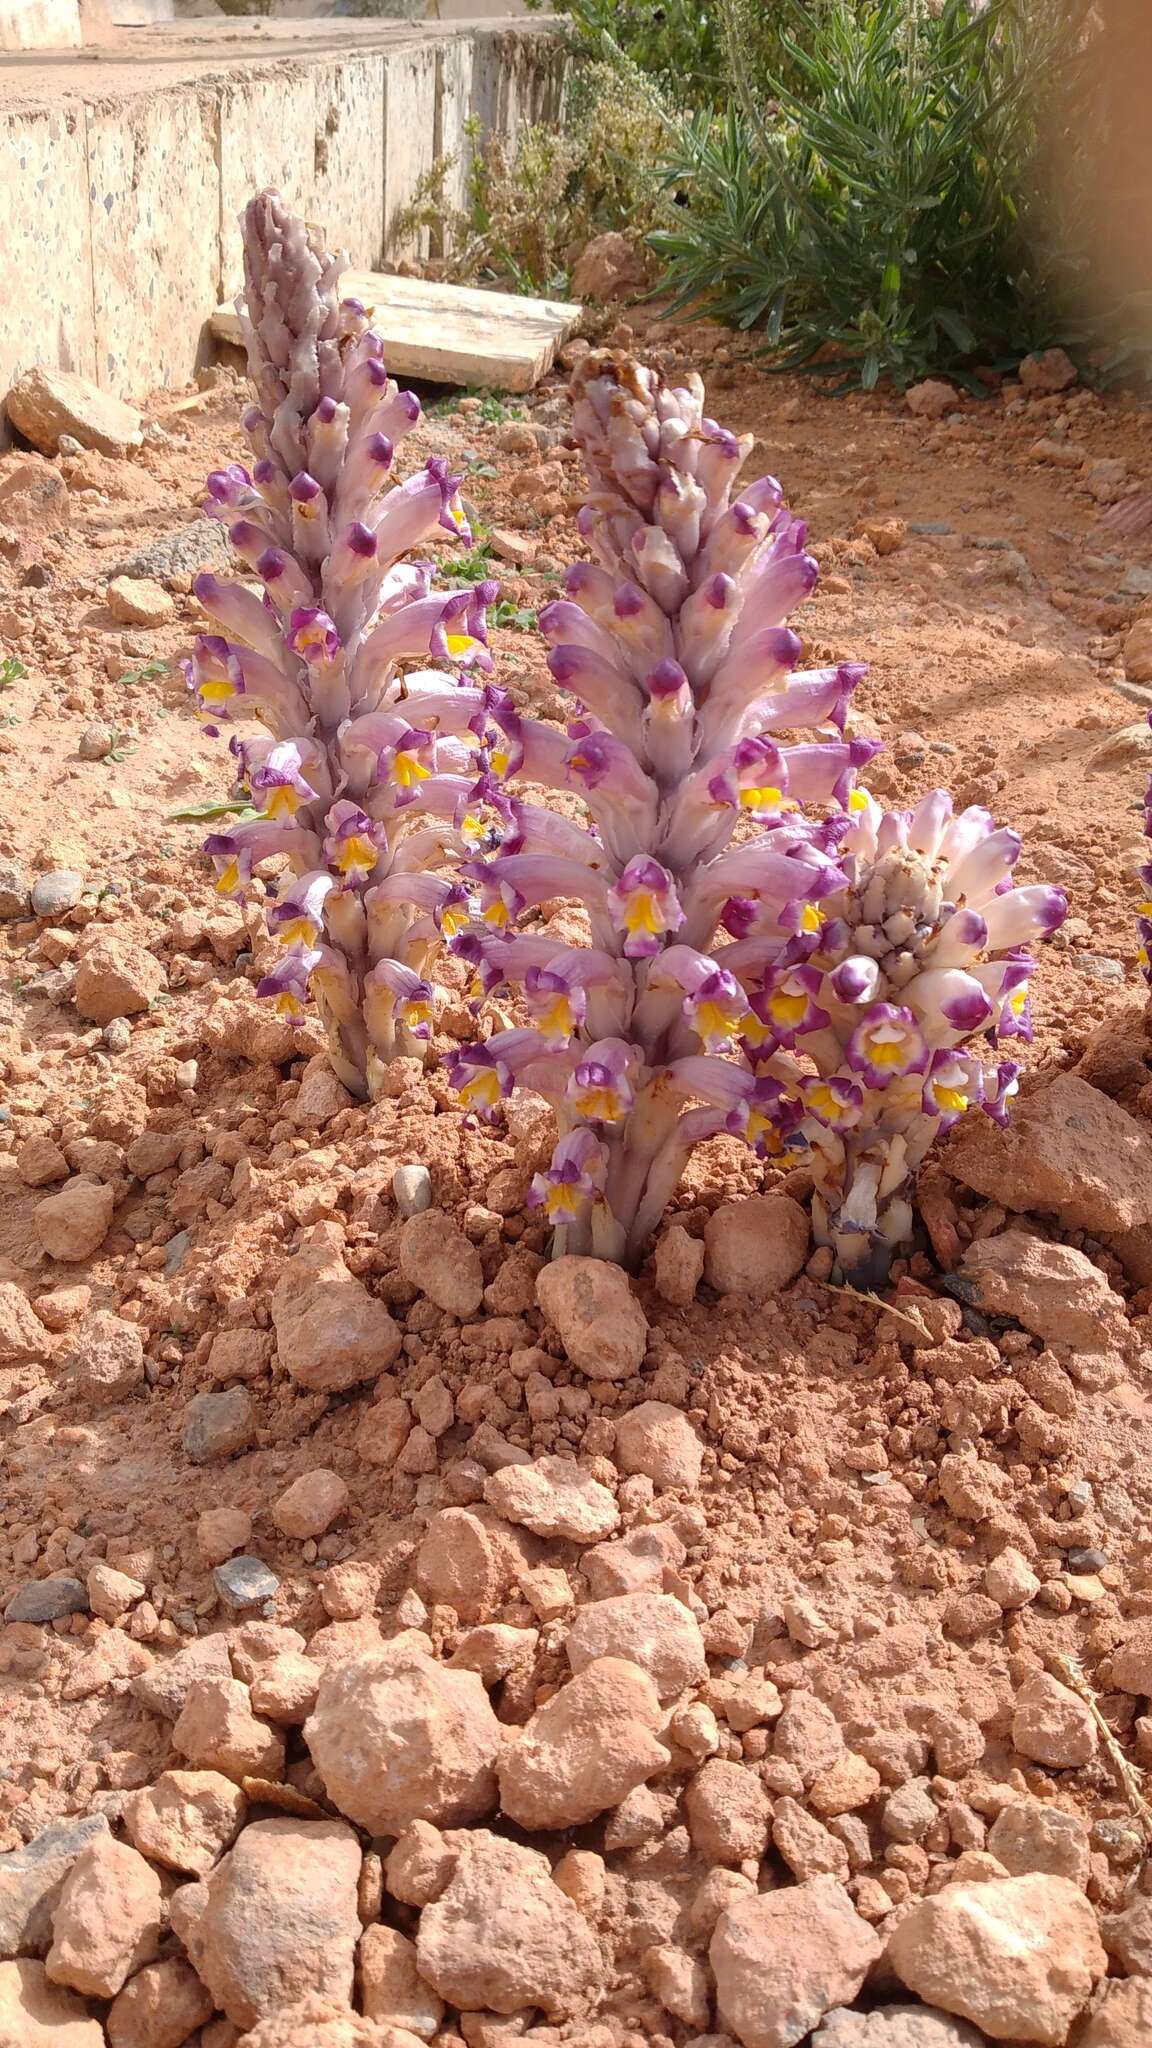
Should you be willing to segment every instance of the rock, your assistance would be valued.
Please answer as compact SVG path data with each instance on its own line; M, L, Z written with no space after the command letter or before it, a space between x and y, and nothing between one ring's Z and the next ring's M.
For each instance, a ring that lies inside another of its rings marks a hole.
M703 1964L684 1950L669 1944L655 1944L644 1951L640 1959L643 1975L652 1994L667 2011L687 2025L698 2028L707 2026L710 2013L710 1986L707 1972Z
M1125 1633L1112 1655L1112 1685L1117 1689L1134 1695L1152 1698L1152 1618L1142 1617L1127 1626Z
M462 1621L476 1621L501 1603L520 1573L535 1561L537 1546L501 1521L491 1508L481 1504L472 1508L446 1508L432 1517L415 1558L414 1573L417 1589L430 1603L451 1606Z
M196 1524L196 1541L199 1554L210 1566L223 1562L250 1542L252 1534L251 1516L244 1510L222 1507L202 1510Z
M685 1561L686 1551L684 1544L668 1523L640 1525L615 1542L601 1544L585 1552L580 1561L580 1568L594 1601L639 1590L646 1585L661 1586L666 1570L678 1571Z
M86 1588L80 1581L66 1574L57 1574L42 1579L27 1581L16 1589L9 1598L4 1609L4 1622L44 1624L71 1614L86 1612L88 1604Z
M137 1850L99 1833L80 1852L64 1882L53 1918L53 1940L44 1965L50 1980L90 1998L113 1998L130 1976L157 1954L162 1921L162 1895L159 1877Z
M31 909L38 918L51 919L64 915L79 902L84 888L84 877L74 870L53 870L39 877L31 888Z
M471 1671L445 1669L399 1638L376 1654L353 1658L324 1672L314 1710L305 1725L304 1736L330 1798L354 1820L375 1834L399 1835L416 1819L456 1828L477 1821L497 1804L496 1769L501 1732L480 1678Z
M251 1398L243 1387L236 1387L220 1392L207 1391L193 1397L184 1410L181 1440L186 1455L196 1465L234 1456L247 1449L253 1440L254 1422Z
M657 1291L663 1299L676 1306L689 1306L693 1301L704 1270L705 1249L703 1240L692 1236L680 1224L672 1223L657 1241L653 1258L654 1278Z
M1077 1694L1043 1671L1030 1677L1017 1693L1012 1723L1012 1740L1018 1753L1052 1768L1077 1768L1089 1762L1096 1753L1098 1742L1097 1728L1089 1707Z
M709 1958L716 1980L718 2020L747 2048L795 2048L831 2009L855 1999L882 1946L873 1929L857 1914L845 1889L832 1877L818 1877L803 1884L739 1900L721 1913L710 1943Z
M525 535L507 529L493 528L488 535L488 543L491 550L496 556L514 566L522 567L532 564L538 552L536 543ZM536 449L535 437L528 427L525 440L519 452L534 453ZM522 429L522 423L510 423L501 432L506 434L512 425Z
M688 1783L684 1798L685 1812L692 1845L707 1863L734 1866L748 1859L760 1859L765 1853L772 1814L771 1802L757 1774L743 1764L711 1757Z
M928 379L907 388L904 395L907 408L917 417L935 421L956 408L959 401L957 393L953 387L939 380Z
M821 1875L830 1875L846 1882L851 1872L848 1850L843 1841L831 1832L794 1798L783 1795L776 1801L772 1825L772 1842L778 1854L800 1882Z
M634 294L646 285L649 275L649 264L643 251L624 233L609 231L593 237L578 254L572 266L570 284L574 298L602 303Z
M26 917L30 906L30 886L26 872L14 862L0 859L0 920L9 920Z
M149 1786L129 1794L124 1801L123 1820L129 1839L141 1853L170 1869L200 1877L207 1874L233 1842L243 1823L247 1808L245 1796L233 1780L216 1770L167 1770Z
M965 2021L918 2005L904 2004L886 2004L866 2013L842 2008L830 2012L811 2038L808 2048L985 2048L985 2038Z
M1125 637L1123 649L1123 657L1125 674L1129 682L1139 684L1152 683L1152 615L1145 615L1137 618Z
M308 1998L280 2011L237 2039L233 2028L219 2042L219 2048L420 2048L420 2038L409 2031L360 2016L341 2004L322 1998ZM218 2048L206 2030L202 2048Z
M56 468L36 456L30 456L27 460L7 472L0 481L0 522L7 526L44 530L66 526L70 519L70 500L66 484Z
M380 1924L366 1926L358 1950L358 1978L364 2015L399 2026L429 2042L438 2030L444 2010L443 2001L418 1973L415 1944L394 1928Z
M1120 1912L1105 1916L1101 1923L1102 1939L1109 1956L1125 1974L1141 1977L1152 1977L1152 1898L1144 1894L1135 1896Z
M425 1906L442 1895L456 1867L458 1852L438 1829L429 1823L416 1821L403 1833L386 1859L385 1874L387 1889L397 1899L410 1905Z
M280 1725L293 1726L302 1724L314 1709L322 1671L321 1666L298 1651L286 1651L263 1666L251 1682L250 1695L254 1711Z
M5 1367L44 1362L46 1353L44 1325L21 1288L9 1281L1 1281L0 1286L0 1366Z
M1058 394L1077 382L1078 369L1062 348L1050 348L1042 352L1029 355L1020 362L1017 373L1020 383L1029 395Z
M207 1370L213 1379L222 1383L236 1380L249 1381L266 1376L271 1363L273 1343L270 1333L258 1329L236 1328L219 1331L213 1336L207 1362ZM128 1160L131 1164L131 1147Z
M317 1054L308 1062L296 1097L289 1109L290 1120L300 1129L317 1130L342 1111L352 1106L355 1099L334 1073L325 1054Z
M124 934L116 933L97 939L79 958L72 998L80 1015L104 1026L115 1018L131 1016L146 1011L167 986L167 976L161 962L145 947Z
M1012 1877L1038 1873L1066 1878L1084 1890L1090 1874L1090 1843L1087 1828L1079 1816L1035 1799L1021 1798L1003 1808L987 1835L987 1849Z
M31 1139L19 1149L16 1156L19 1175L26 1186L34 1187L45 1186L68 1178L70 1170L66 1156L54 1142L47 1138Z
M326 1468L317 1468L296 1479L275 1502L271 1511L272 1520L281 1533L293 1540L303 1541L320 1537L343 1513L349 1501L349 1490L346 1483L336 1472Z
M1123 1984L1110 1984L1106 1989L1102 2004L1097 2009L1077 2041L1077 2048L1146 2048L1152 2037L1152 1984L1146 1980L1134 1978Z
M117 1996L106 2018L109 2048L181 2048L195 2030L211 2018L215 2007L211 1995L190 1965L180 1957L174 1956L145 1965Z
M1107 1964L1094 1912L1081 1891L1065 1879L1038 1874L979 1883L956 1882L911 1906L889 1937L887 1956L899 1979L928 2003L968 2019L994 2040L1043 2044L1043 2048L1059 2048Z
M364 1464L389 1468L394 1467L412 1432L413 1418L407 1403L398 1397L378 1400L363 1409L356 1437L356 1454Z
M1144 719L1117 729L1094 746L1086 757L1086 766L1093 768L1147 766L1152 750L1152 733Z
M172 1744L198 1770L217 1773L238 1782L249 1775L275 1781L282 1774L284 1763L284 1742L280 1732L253 1714L247 1686L234 1678L211 1676L195 1681L188 1690L183 1707L172 1731Z
M553 1881L548 1859L542 1854L479 1829L460 1838L458 1863L444 1893L422 1911L417 1937L418 1972L446 2002L466 2011L484 2010L509 2014L537 2005L551 2021L579 2016L604 1985L606 1971L604 1954L585 1918Z
M560 1336L570 1363L591 1378L603 1380L626 1379L638 1371L647 1349L648 1324L623 1270L612 1263L588 1257L564 1256L543 1267L536 1280L536 1303Z
M739 1293L762 1297L778 1292L800 1273L808 1256L810 1227L807 1213L787 1195L765 1195L723 1204L709 1217L704 1236L706 1281L720 1293Z
M271 1308L280 1362L293 1379L310 1391L332 1393L379 1376L398 1358L404 1334L384 1306L349 1272L340 1255L325 1242L304 1246L285 1267L272 1296Z
M408 1164L397 1168L392 1181L392 1193L401 1218L410 1219L429 1209L432 1203L433 1193L431 1177L427 1167L421 1164Z
M112 1186L84 1176L76 1176L67 1183L60 1192L41 1201L33 1211L33 1224L47 1256L66 1263L79 1263L91 1257L107 1236L116 1204L116 1192Z
M195 1639L164 1662L158 1662L133 1680L130 1692L149 1710L174 1722L181 1712L190 1687L201 1678L214 1675L231 1676L231 1664L224 1635L211 1635Z
M170 622L175 615L174 599L154 580L117 576L107 587L106 602L115 620L121 624L146 628L154 628Z
M96 1616L111 1623L116 1623L139 1601L145 1597L147 1589L144 1583L103 1563L97 1563L88 1572L86 1582L89 1609Z
M837 1763L845 1749L843 1733L832 1710L813 1693L794 1688L788 1695L774 1732L773 1750L776 1757L796 1765L806 1785L812 1782L817 1775Z
M615 1461L621 1472L649 1477L657 1489L677 1488L692 1491L699 1485L704 1448L687 1416L678 1409L659 1401L645 1401L621 1417L616 1428Z
M708 1675L703 1639L692 1611L674 1597L645 1587L639 1591L585 1605L577 1611L567 1638L566 1651L573 1672L580 1672L599 1657L624 1658L650 1674L661 1700L671 1700L688 1685L699 1683Z
M463 1320L473 1316L481 1306L485 1281L479 1250L442 1211L428 1209L407 1219L400 1233L400 1268L405 1278L420 1289L439 1309Z
M108 1405L124 1399L142 1385L145 1379L144 1347L140 1327L106 1310L98 1310L87 1318L77 1333L71 1360L76 1396L94 1406Z
M1118 1347L1128 1334L1122 1299L1114 1293L1100 1269L1073 1247L1048 1243L1022 1230L1010 1230L968 1245L956 1283L963 1289L964 1298L989 1313L1009 1315L1056 1349L1094 1351Z
M1006 1546L986 1569L984 1577L984 1590L1005 1611L1013 1611L1027 1605L1036 1595L1040 1588L1040 1581L1021 1552L1012 1546Z
M1124 1232L1152 1221L1152 1135L1145 1125L1075 1074L1063 1074L1020 1102L1006 1131L986 1118L959 1126L944 1155L948 1172L975 1191L1013 1211L1055 1214L1064 1225L1100 1236Z
M189 1955L217 2004L237 2026L252 2027L263 2016L278 2013L314 1992L346 2008L352 1999L355 1953L361 1930L356 1904L362 1852L352 1829L339 1822L275 1818L250 1824L202 1887L206 1897L189 1934Z
M670 1754L655 1734L662 1720L659 1698L650 1678L633 1664L611 1655L594 1660L533 1714L517 1740L506 1748L499 1767L502 1810L517 1824L529 1830L560 1830L582 1825L624 1799L630 1791L667 1766Z
M556 1456L544 1456L525 1465L510 1465L488 1476L484 1486L485 1501L500 1515L544 1538L559 1538L579 1543L599 1543L619 1526L619 1512L612 1494L574 1461Z
M0 1962L0 2048L104 2048L104 2033L99 2021L89 2016L83 2001L49 1981L41 1962L26 1960Z
M46 455L56 454L61 434L69 434L84 447L111 456L122 456L143 443L143 419L137 410L72 373L36 365L23 372L8 391L5 403L10 420L33 446Z
M235 558L225 525L205 516L169 535L149 543L142 549L112 566L112 576L162 581L166 578L193 575L202 568L221 570L235 567Z
M53 1823L23 1847L0 1856L0 1957L6 1959L22 1955L43 1956L51 1941L51 1923L63 1883L80 1853L97 1837L109 1835L108 1822L102 1813L79 1819L66 1819Z
M263 1606L274 1597L279 1588L279 1579L261 1559L249 1555L227 1558L213 1570L213 1583L222 1604L231 1612L239 1612Z

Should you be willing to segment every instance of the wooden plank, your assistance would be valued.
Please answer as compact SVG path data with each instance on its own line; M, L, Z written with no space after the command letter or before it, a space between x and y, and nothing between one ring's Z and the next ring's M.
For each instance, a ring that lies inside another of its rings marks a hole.
M360 298L373 314L373 323L384 339L387 365L392 372L437 382L520 392L530 390L551 366L558 346L573 332L583 312L579 304L526 298L504 293L369 272L348 271L341 280L342 296ZM232 305L219 306L211 322L215 339L240 345L240 320Z

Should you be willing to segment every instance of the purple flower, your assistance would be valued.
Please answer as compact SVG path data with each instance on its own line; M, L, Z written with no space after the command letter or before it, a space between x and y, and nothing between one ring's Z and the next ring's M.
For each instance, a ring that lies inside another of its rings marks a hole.
M287 952L269 973L262 977L257 986L257 996L272 999L277 1014L294 1025L302 1024L308 999L311 974L322 958L320 951L294 948Z
M603 1145L588 1128L581 1127L561 1138L554 1150L549 1168L533 1177L527 1196L528 1207L542 1207L549 1220L557 1226L574 1224L582 1218L590 1204L600 1196L604 1187L607 1161Z
M928 1061L928 1049L911 1009L880 1001L871 1006L851 1036L847 1049L847 1061L853 1071L862 1075L869 1086L882 1090L908 1074L923 1071Z
M606 892L609 912L618 931L624 934L624 955L629 958L644 958L658 954L665 935L678 931L684 922L684 911L678 898L672 876L658 861L646 856L637 856L628 862L617 882Z
M588 1121L613 1124L621 1121L631 1109L635 1099L632 1074L636 1064L636 1052L621 1039L604 1039L590 1046L585 1057L576 1065L567 1086L566 1097L573 1110Z
M379 860L382 841L381 829L355 804L347 800L341 800L333 805L328 815L328 831L324 841L324 856L337 871L347 886L368 880Z

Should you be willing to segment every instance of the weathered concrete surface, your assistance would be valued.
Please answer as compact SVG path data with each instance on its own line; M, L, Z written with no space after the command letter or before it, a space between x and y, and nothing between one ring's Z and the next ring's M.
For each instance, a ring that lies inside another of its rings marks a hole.
M565 57L553 23L535 18L478 27L346 20L173 22L116 33L108 46L0 62L0 246L20 289L0 296L0 400L20 370L36 362L75 371L122 397L142 398L156 383L184 381L202 360L205 327L219 301L239 289L241 270L237 214L254 189L275 184L361 269L401 252L389 243L389 225L410 202L437 154L458 154L449 199L463 201L469 152L468 117L512 140L524 121L558 117Z
M88 109L87 139L91 221L96 374L101 386L124 398L141 394L154 384L182 381L208 351L205 304L219 277L219 238L212 230L219 213L218 103L207 91L186 90L118 107ZM196 220L208 222L207 233L187 231Z
M82 39L79 0L0 0L0 51L78 48Z
M384 137L385 251L392 259L402 254L427 255L430 241L426 228L404 236L397 231L397 218L412 201L421 181L431 168L436 152L437 51L434 44L422 43L388 53L384 68Z
M21 370L41 360L93 379L96 375L91 243L84 109L67 106L49 110L22 112L0 121L0 241L9 286L0 297L0 393L7 390Z

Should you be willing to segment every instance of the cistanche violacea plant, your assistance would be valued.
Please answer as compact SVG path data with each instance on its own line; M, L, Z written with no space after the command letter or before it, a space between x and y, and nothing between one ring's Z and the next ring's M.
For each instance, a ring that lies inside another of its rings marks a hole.
M193 587L214 629L198 638L186 673L202 709L214 721L259 720L268 736L232 738L241 777L261 814L207 839L222 893L242 891L257 861L286 854L292 871L267 913L283 954L258 986L295 1022L312 994L324 1021L335 1071L359 1097L372 1093L380 1069L395 1053L418 1051L429 1036L435 999L426 968L440 937L429 913L440 900L432 872L452 853L488 843L484 785L477 786L475 719L481 696L441 670L402 674L398 665L426 658L487 671L486 612L496 585L435 593L432 563L401 559L439 530L470 541L456 477L435 457L399 485L392 478L395 450L420 419L420 401L390 379L363 305L337 296L341 264L272 192L253 199L243 217L245 280L243 327L254 399L242 421L257 458L251 471L236 463L209 477L206 511L224 522L250 582L201 574Z
M848 885L836 853L857 773L877 743L840 737L857 666L794 673L801 645L783 620L814 584L818 570L771 477L732 493L750 445L705 417L699 378L673 389L631 360L602 351L585 358L574 378L574 426L593 484L580 524L597 561L572 568L564 597L540 614L553 678L578 704L568 732L520 718L499 692L488 692L487 762L494 772L584 797L594 831L538 805L514 804L517 844L463 869L475 916L451 943L475 968L482 989L516 989L531 1022L448 1056L461 1097L486 1116L519 1084L554 1103L561 1136L531 1195L557 1226L557 1247L636 1263L696 1143L725 1129L748 1137L763 1153L781 1149L788 1112L783 1084L757 1072L746 1051L766 1033L743 981L793 947L802 958L821 923L819 905ZM561 897L583 907L589 943L571 946L515 929L524 912ZM775 734L806 729L820 734L806 743L780 746ZM827 821L806 821L801 802L831 807Z

